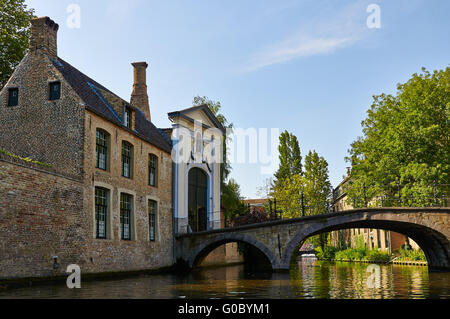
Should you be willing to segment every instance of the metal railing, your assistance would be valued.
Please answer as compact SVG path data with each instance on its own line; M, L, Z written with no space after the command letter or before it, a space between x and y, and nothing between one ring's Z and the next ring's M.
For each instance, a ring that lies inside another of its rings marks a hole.
M305 192L301 192L294 200L280 200L272 197L264 207L268 217L265 221L305 217L315 215L321 215L361 208L378 208L403 207L408 208L443 207L450 207L450 184L415 185L411 184L400 185L400 183L391 184L385 185L372 185L368 186L364 184L359 189L352 188L353 194L358 193L361 195L347 198L347 190L334 190L331 195L325 200L309 199ZM254 208L249 204L247 214L251 214ZM373 195L374 192L378 192L378 195Z

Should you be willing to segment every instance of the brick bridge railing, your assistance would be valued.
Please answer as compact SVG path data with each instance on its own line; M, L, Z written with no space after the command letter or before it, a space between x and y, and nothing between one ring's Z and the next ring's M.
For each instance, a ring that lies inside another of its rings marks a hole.
M191 268L196 265L214 249L228 242L244 242L260 250L267 258L271 265L273 270L289 270L291 259L295 254L300 244L309 237L321 233L350 228L363 228L382 229L401 233L413 239L424 251L427 259L430 271L450 271L450 227L449 222L450 208L366 208L342 212L292 219L275 221L232 228L180 235L176 237L176 256L178 261Z

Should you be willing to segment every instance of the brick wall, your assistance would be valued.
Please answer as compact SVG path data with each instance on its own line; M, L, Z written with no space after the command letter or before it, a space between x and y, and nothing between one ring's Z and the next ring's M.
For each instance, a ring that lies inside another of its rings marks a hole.
M85 178L84 182L85 186L84 206L86 207L88 224L86 229L87 245L87 253L91 261L85 270L89 272L144 270L170 266L175 262L173 258L172 193L172 164L171 155L140 139L130 132L105 120L91 112L86 112L85 125L85 160L84 164ZM96 239L95 226L94 192L96 186L108 189L110 194L110 220L107 227L111 232L107 239ZM133 213L134 227L132 227L132 241L120 240L120 193L132 194L134 202ZM96 168L96 129L102 129L110 135L110 164L107 171ZM133 178L129 179L122 176L122 141L127 141L133 145ZM153 243L149 239L149 229L148 200L153 200L158 203L157 230L157 238ZM158 156L158 176L157 187L148 186L148 169L149 153Z
M34 160L52 164L59 173L77 176L82 175L83 149L84 108L82 102L55 67L47 56L38 52L30 51L18 66L10 79L0 93L0 147L14 154L24 157L29 157ZM54 101L49 101L49 84L54 81L61 81L61 99ZM8 107L8 88L18 88L19 92L18 105L13 107Z
M86 261L84 250L86 239L83 234L87 224L82 207L83 188L81 181L61 176L51 170L19 160L0 155L0 278L46 277L54 275L52 257L57 255L61 266L59 273L66 269L67 265L74 263L84 267Z

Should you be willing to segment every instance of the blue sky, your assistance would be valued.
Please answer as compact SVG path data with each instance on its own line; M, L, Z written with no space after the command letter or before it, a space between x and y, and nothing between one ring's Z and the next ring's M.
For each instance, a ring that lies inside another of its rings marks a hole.
M446 68L450 61L450 22L448 16L450 1L430 0L351 1L341 0L256 1L216 1L190 0L176 1L120 0L72 1L26 0L27 5L36 9L37 16L49 16L60 24L58 39L59 56L125 99L129 99L132 88L132 62L145 61L149 62L148 79L152 121L159 127L170 127L167 112L191 106L194 95L205 95L212 99L221 101L224 115L239 128L277 128L290 131L298 137L303 156L313 148L328 161L331 181L335 187L345 174L347 164L344 159L351 142L361 135L361 124L372 101L372 96L381 93L396 93L396 83L404 82L424 67L430 70ZM258 164L235 164L231 175L241 186L243 197L256 197L256 190L269 175L262 175ZM381 10L381 28L368 29L366 21L370 14L366 10L370 4L378 4ZM80 28L70 29L66 23L68 17L67 6L73 3L79 5L81 12Z

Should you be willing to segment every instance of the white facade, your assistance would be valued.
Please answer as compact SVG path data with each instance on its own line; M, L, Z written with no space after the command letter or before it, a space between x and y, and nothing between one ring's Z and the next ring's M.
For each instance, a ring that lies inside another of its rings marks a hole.
M173 146L172 156L174 164L173 170L174 174L174 211L177 233L183 233L216 229L220 228L220 214L221 206L220 202L221 190L220 174L222 154L222 142L225 131L207 106L199 106L182 111L170 113L169 117L173 124L172 138ZM206 178L205 188L196 188L196 183L188 178L195 169L200 176Z

